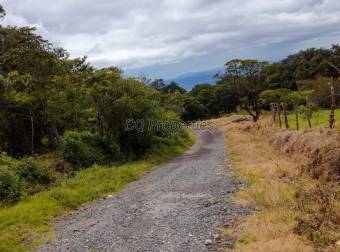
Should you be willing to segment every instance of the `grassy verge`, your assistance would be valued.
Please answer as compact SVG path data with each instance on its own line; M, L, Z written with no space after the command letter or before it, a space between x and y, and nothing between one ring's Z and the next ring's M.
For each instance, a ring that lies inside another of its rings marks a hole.
M55 218L79 206L109 193L116 192L124 188L128 183L136 180L143 176L144 173L152 169L157 165L170 159L186 150L194 141L194 136L191 132L187 139L178 139L174 140L172 145L159 146L159 148L150 153L144 160L129 163L115 167L108 167L94 166L88 169L78 172L75 177L62 181L61 185L28 198L14 206L7 208L0 209L0 251L25 251L33 249L47 239L51 238L52 223Z
M249 186L237 194L236 201L241 204L252 207L255 211L252 215L242 219L232 227L222 231L228 239L232 238L236 241L234 251L302 252L307 251L336 251L335 242L340 239L338 229L339 219L339 200L336 195L339 191L338 185L314 180L304 171L305 167L288 156L276 150L269 142L259 127L253 127L253 123L244 123L236 124L231 122L233 118L223 118L215 121L215 124L226 131L226 147L233 167L238 178L249 182ZM222 251L232 251L228 247ZM327 199L325 204L322 198Z

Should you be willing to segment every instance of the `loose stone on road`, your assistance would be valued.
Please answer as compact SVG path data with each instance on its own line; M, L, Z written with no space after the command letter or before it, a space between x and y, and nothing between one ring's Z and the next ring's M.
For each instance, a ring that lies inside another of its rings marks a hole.
M219 238L218 228L224 224L244 214L244 210L233 203L230 192L237 191L238 184L228 172L229 168L225 167L224 135L221 131L196 131L197 139L195 145L188 151L182 155L147 174L141 179L128 185L125 189L106 198L84 207L65 219L58 221L55 226L55 239L46 243L37 250L40 251L70 251L74 252L95 251L131 252L144 251L162 251L185 252L214 251Z

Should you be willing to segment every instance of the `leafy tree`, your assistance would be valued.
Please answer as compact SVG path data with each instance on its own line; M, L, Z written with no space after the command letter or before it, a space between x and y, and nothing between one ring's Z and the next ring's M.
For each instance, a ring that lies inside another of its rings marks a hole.
M194 97L194 96L188 95L185 96L184 105L184 111L182 117L183 120L186 121L190 121L204 118L207 116L208 112L207 108L202 104Z
M296 121L296 129L299 130L299 114L304 113L305 113L307 120L309 124L309 127L312 127L311 122L311 118L314 107L310 101L309 98L313 93L313 91L311 90L307 90L303 91L294 91L285 97L287 103L291 105L293 105L292 106L294 110Z
M164 87L165 89L166 85L163 79L156 79L152 81L149 85L149 87L153 88L159 91L161 91Z
M0 127L0 136L3 148L12 155L24 155L30 153L42 147L42 138L47 137L52 145L60 144L60 137L66 129L72 129L86 127L88 119L91 115L88 97L84 81L93 70L86 62L86 58L79 58L70 60L68 54L63 49L55 48L47 41L35 33L35 29L26 27L20 28L12 27L0 28L0 35L4 38L0 40L0 90L1 101L0 116L1 120Z
M286 98L291 92L289 89L281 88L277 89L273 90L269 89L264 91L260 94L260 100L262 104L266 106L270 106L271 111L272 111L273 120L275 123L277 118L278 118L280 127L282 126L281 115L283 110L282 105L286 102ZM286 114L284 114L286 127L288 127L288 119Z
M330 49L322 48L318 49L314 48L310 48L299 52L295 54L290 55L278 63L269 65L265 70L267 76L266 81L271 88L286 88L294 90L297 90L299 81L304 80L312 80L320 77L318 76L339 78L340 74L337 70L332 67L327 61L339 67L340 63L340 45L333 45Z
M319 107L324 108L330 108L331 104L329 78L320 76L314 79L302 80L298 81L298 89L303 91L304 90L314 90L314 92L310 98L312 102L316 103ZM340 93L340 81L336 80L335 82L334 80L335 93Z
M225 75L219 83L224 84L230 86L238 100L239 106L244 110L248 112L252 117L255 122L258 120L261 113L261 105L259 100L259 96L262 91L266 89L266 86L264 80L263 70L269 64L266 62L254 60L243 60L235 59L237 60L232 60L226 63L225 68L226 70Z
M236 111L238 104L238 103L237 99L231 87L227 85L217 85L214 89L214 93L216 106L216 110L220 113L230 113Z
M180 117L182 116L185 110L184 106L185 100L185 95L181 93L178 91L176 91L176 92L168 94L163 94L162 97L162 104L164 108L168 110L173 111Z
M215 87L209 84L201 84L197 85L192 89L191 94L206 108L207 112L207 116L215 115L218 114L217 103L215 94L214 89Z
M4 9L2 5L0 3L0 19L2 19L6 14Z
M160 94L157 90L147 87L134 79L123 79L120 70L116 68L109 68L95 71L93 75L88 81L88 85L92 87L91 93L96 113L96 122L97 128L101 135L109 141L117 143L122 151L132 158L142 155L148 149L152 146L155 136L167 136L169 133L156 128L149 129L143 128L139 130L129 130L127 127L127 120L133 120L139 122L145 127L149 120L162 120L166 116L165 109L161 107Z
M178 92L181 94L185 94L186 92L187 91L183 88L179 86L180 85L174 82L171 82L171 83L163 87L161 90L162 93L168 93L172 94Z
M213 85L207 84L198 84L194 86L190 92L190 94L196 97L200 94L202 90L209 90L211 91L213 87L211 86Z

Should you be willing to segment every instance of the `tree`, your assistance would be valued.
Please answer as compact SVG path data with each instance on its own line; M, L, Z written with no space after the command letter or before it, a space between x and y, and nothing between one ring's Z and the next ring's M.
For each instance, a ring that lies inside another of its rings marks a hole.
M156 79L152 81L151 82L149 85L149 87L153 88L159 91L161 91L166 85L163 79Z
M0 34L2 38L0 42L0 76L1 101L0 116L2 123L0 123L0 133L5 151L12 155L26 155L42 147L42 138L47 137L50 143L57 143L60 135L69 127L74 127L75 120L80 125L83 109L78 106L87 100L80 96L81 92L80 84L92 70L88 65L85 58L69 60L68 55L63 49L53 47L50 43L34 33L35 29L26 27L20 28L11 27L7 28L0 27ZM74 96L70 97L73 92Z
M95 109L96 119L95 118L96 129L106 141L117 143L121 151L131 158L137 157L145 153L154 143L156 137L165 137L171 133L156 127L150 128L147 127L151 121L164 121L177 118L173 112L169 114L164 107L161 106L161 95L157 90L148 87L134 79L123 79L121 70L117 68L109 68L94 71L93 75L88 78L88 84L91 88L90 93L93 99L93 105ZM133 123L139 123L140 129L131 130L127 123L131 121Z
M298 81L298 89L302 91L305 90L314 90L314 91L313 95L309 98L320 107L326 109L331 107L330 90L329 82L329 78L323 77L322 78L321 76L314 79L308 80L304 80ZM334 83L335 93L340 93L340 82L334 79Z
M185 100L185 94L180 93L179 91L175 91L174 93L167 94L163 94L162 97L163 101L162 104L166 109L174 112L180 117L182 116L185 110L184 106Z
M332 45L332 48L310 48L299 52L295 54L290 55L278 63L272 64L265 70L267 76L266 81L272 88L282 87L294 90L298 90L297 85L300 80L312 80L321 76L338 78L340 74L332 65L339 66L340 64L340 45Z
M4 9L0 3L0 19L4 18L6 14Z
M178 84L174 82L172 82L169 84L164 86L161 90L162 93L174 93L179 92L181 94L185 94L187 91Z
M261 106L259 98L260 93L265 90L266 86L264 79L263 72L264 68L269 64L266 62L255 60L243 60L235 59L237 60L232 60L226 63L225 68L226 70L225 75L220 83L230 86L238 100L239 106L244 110L248 112L252 116L254 123L258 120L261 113Z
M315 107L310 100L311 95L313 94L313 90L307 90L303 91L294 91L290 93L285 98L286 103L292 106L295 114L296 122L296 129L299 130L299 124L300 126L299 119L299 114L304 113L308 122L310 128L312 127L311 123L311 119L314 108Z
M206 117L217 115L219 114L219 110L217 98L215 91L216 86L215 85L205 84L197 84L190 92L198 101L201 104L206 108Z
M194 96L190 95L186 95L185 97L184 104L184 111L182 117L183 120L185 121L189 121L201 119L207 117L208 111L206 107L197 100Z
M289 127L288 122L286 107L287 107L285 103L286 101L286 97L290 94L291 90L284 88L278 88L280 89L269 90L271 89L263 91L260 95L260 100L262 104L266 106L270 106L272 113L274 123L275 121L276 123L276 118L278 118L280 127L282 126L281 115L283 111L284 117L285 125L287 129Z
M217 85L214 88L215 103L216 103L215 107L219 114L222 113L229 113L234 112L237 108L238 103L233 91L229 86L221 84L222 85Z

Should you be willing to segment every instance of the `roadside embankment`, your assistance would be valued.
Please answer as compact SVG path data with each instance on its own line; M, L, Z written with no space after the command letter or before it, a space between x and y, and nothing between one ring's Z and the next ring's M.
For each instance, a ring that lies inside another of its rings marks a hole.
M255 124L246 120L240 120L238 116L233 116L213 120L216 126L226 131L226 148L230 158L229 162L238 178L248 182L249 186L236 195L236 201L253 209L253 214L240 220L233 225L226 227L223 231L226 240L234 239L234 248L223 247L221 251L297 251L335 251L339 250L338 242L340 238L340 213L339 160L339 132L321 128L299 131L282 130L273 125L266 118Z

